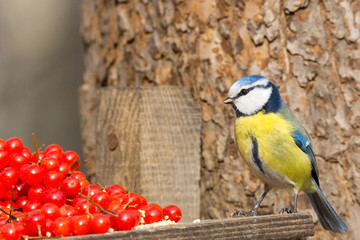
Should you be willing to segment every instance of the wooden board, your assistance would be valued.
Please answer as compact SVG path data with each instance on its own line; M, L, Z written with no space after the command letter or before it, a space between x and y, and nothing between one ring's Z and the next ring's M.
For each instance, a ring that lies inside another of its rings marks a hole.
M295 214L273 215L250 217L244 217L202 221L198 223L178 224L172 226L138 230L116 232L100 235L91 235L65 238L66 240L97 239L115 239L113 240L130 239L136 240L145 239L149 240L156 239L214 239L271 239L302 239L314 235L314 226L312 218L309 213L297 213Z
M123 185L127 190L143 195L150 202L155 202L164 207L170 204L176 204L182 209L184 220L189 221L200 217L200 143L201 113L199 108L193 100L188 89L184 87L167 86L166 87L132 88L121 89L117 88L103 88L99 90L99 105L96 129L96 180L104 185L117 184Z

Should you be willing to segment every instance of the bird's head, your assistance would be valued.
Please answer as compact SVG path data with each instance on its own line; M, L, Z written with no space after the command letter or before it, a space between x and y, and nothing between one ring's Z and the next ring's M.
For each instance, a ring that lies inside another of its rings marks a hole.
M279 111L283 105L278 89L269 80L262 76L256 75L250 75L240 79L233 84L230 89L228 93L229 98L225 99L224 103L231 104L234 109L236 113L237 117L245 116L249 116L257 113L263 109L266 113Z

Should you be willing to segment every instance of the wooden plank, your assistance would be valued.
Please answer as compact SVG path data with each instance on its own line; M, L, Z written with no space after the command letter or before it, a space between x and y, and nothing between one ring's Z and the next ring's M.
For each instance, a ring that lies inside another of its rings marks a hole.
M96 165L96 179L101 183L107 185L116 183L122 185L128 190L142 195L147 198L149 202L155 202L164 207L170 204L176 204L182 209L184 221L189 221L200 217L200 145L201 113L199 108L193 100L188 89L184 87L168 86L164 87L132 88L103 88L98 91L100 99L97 122Z
M165 227L117 232L100 235L91 235L65 238L68 240L73 240L90 239L88 240L102 239L106 240L111 239L117 240L126 239L131 239L136 240L145 239L149 240L156 239L176 239L180 240L185 239L301 239L315 235L314 226L312 218L309 213L298 213L294 214L271 215L250 217L243 217L213 220L205 220L198 223L189 223L181 224Z

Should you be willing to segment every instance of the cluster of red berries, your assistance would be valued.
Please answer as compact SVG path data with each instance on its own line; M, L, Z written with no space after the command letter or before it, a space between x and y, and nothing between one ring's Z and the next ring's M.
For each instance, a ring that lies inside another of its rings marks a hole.
M53 144L46 147L44 151L38 151L35 143L35 153L31 152L29 148L23 146L21 139L14 137L5 141L0 138L0 239L20 239L25 236L36 237L66 236L73 235L83 235L93 233L105 233L110 231L129 230L139 225L150 224L165 221L179 222L182 215L180 209L173 204L162 209L158 204L152 203L148 204L144 197L135 193L127 193L123 187L115 184L105 187L90 184L83 173L78 170L80 162L78 154L73 151L64 151L59 145Z

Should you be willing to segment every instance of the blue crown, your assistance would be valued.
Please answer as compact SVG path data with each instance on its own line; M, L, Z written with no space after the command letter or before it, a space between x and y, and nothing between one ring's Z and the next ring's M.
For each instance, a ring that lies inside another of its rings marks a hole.
M264 77L259 75L250 75L245 77L244 77L238 80L235 84L239 87L245 86L253 83L261 79L264 79Z

